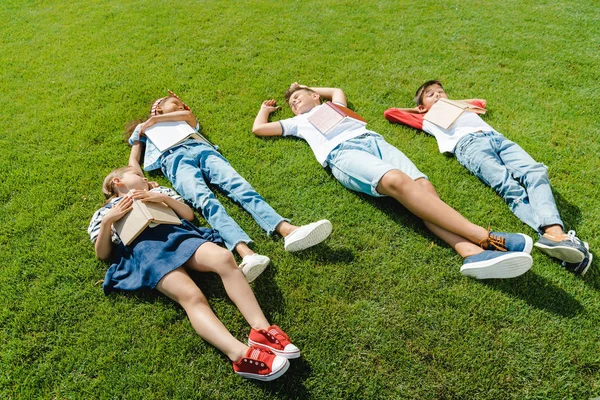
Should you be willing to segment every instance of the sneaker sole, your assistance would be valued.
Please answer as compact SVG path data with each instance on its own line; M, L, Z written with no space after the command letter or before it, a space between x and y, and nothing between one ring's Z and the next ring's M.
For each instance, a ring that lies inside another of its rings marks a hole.
M462 266L460 270L461 274L478 279L500 279L517 277L525 273L530 270L533 263L533 260L529 254L523 253L511 253L494 259L471 263Z
M550 256L559 259L568 263L579 263L584 260L585 256L582 252L572 247L564 246L548 246L539 242L534 245L541 251Z
M254 265L252 268L244 270L243 268L242 271L248 283L252 283L256 278L262 274L269 264L270 260L267 262L262 264L258 264Z
M264 375L242 372L234 372L237 374L245 378L258 380L263 381L271 381L276 379L283 375L288 369L290 365L289 361L286 360L286 363L279 370L271 372L270 374Z
M592 263L593 259L593 256L590 252L589 255L589 261L587 265L584 270L580 273L580 276L584 276L586 274L590 267Z
M265 345L261 343L255 342L249 339L248 340L248 345L258 347L263 349L268 350L279 356L289 359L295 359L300 357L300 352L299 350L295 352L284 352Z
M529 254L531 254L533 247L533 242L532 238L527 235L523 234L518 234L522 236L525 241L525 246L522 252Z
M304 237L296 239L294 242L284 245L284 249L289 252L294 252L304 250L313 246L320 243L329 237L332 230L332 226L330 222L326 220L319 222L310 232L308 232Z

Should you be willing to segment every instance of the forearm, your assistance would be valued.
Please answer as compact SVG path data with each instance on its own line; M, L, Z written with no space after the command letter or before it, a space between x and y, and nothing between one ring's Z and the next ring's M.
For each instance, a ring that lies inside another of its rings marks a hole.
M193 210L186 204L171 197L169 197L163 202L167 205L172 209L173 209L178 216L189 221L193 221L194 217Z
M177 111L165 114L161 114L155 115L150 118L154 124L163 122L184 121L188 123L191 127L195 128L197 123L196 116L190 111L186 110L184 111Z
M342 89L338 88L311 87L309 88L317 93L318 93L320 97L332 101L341 103L345 105L347 104L346 98L344 93Z
M136 142L132 147L132 148L130 152L129 161L128 165L135 168L141 172L142 170L140 164L141 159L143 152L143 147L144 145L140 142Z
M112 250L112 223L106 220L103 220L100 225L100 230L95 242L95 253L98 259L105 261L109 260Z
M261 126L265 124L269 123L269 119L270 113L266 110L262 108L261 108L258 113L254 121L253 126L253 132Z

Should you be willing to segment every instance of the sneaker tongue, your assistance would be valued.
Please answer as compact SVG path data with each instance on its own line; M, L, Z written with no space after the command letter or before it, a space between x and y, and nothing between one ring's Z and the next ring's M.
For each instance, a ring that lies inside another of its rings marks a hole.
M250 348L251 352L248 356L249 358L254 359L258 359L258 358L260 354L260 350L257 348Z

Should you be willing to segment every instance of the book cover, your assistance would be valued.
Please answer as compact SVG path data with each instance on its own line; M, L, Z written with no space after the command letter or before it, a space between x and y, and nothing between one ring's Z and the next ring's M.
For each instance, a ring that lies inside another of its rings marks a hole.
M485 109L480 108L463 101L451 100L443 98L440 98L430 109L424 116L424 119L444 129L448 129L465 111L471 111L479 113L485 113Z
M158 123L145 130L145 135L149 138L161 153L168 149L195 135L196 131L186 122L182 121L173 121L171 122L164 122Z
M149 202L145 203L139 200L134 200L131 211L122 218L114 223L113 225L122 242L127 245L134 241L137 236L145 229L152 224L171 224L180 225L181 221L175 212L164 203L155 203Z
M331 130L345 119L351 119L364 125L368 124L361 116L346 107L330 102L326 102L316 110L307 118L309 122L319 130L319 132L326 136Z

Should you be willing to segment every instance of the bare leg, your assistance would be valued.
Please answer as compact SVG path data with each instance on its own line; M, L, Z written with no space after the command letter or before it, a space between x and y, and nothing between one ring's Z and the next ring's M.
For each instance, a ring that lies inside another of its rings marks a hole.
M222 280L226 291L229 297L238 308L251 327L255 329L265 329L270 326L263 313L245 277L239 269L231 252L214 244L209 242L201 245L198 249L185 265L186 267L196 271L205 272L213 272L218 274Z
M181 305L184 309L193 327L198 335L224 353L233 361L237 361L245 355L248 348L248 346L235 339L213 312L209 306L206 298L198 287L182 266L163 277L159 282L156 289Z
M560 225L552 225L541 228L544 230L544 236L545 236L549 239L555 241L559 241L566 240L569 238Z
M251 249L249 247L246 243L242 242L239 242L235 247L236 252L240 255L240 257L244 258L245 256L255 254L255 252Z
M437 226L431 222L423 221L426 227L433 233L449 245L460 255L464 258L476 254L480 253L484 250L479 246L461 236L455 234ZM426 179L422 178L415 181L419 186L429 193L439 198L432 184Z
M284 238L290 234L290 233L299 228L298 226L291 225L291 224L285 221L280 222L275 229L277 233L278 233Z
M468 221L456 211L439 199L437 195L433 195L430 191L399 170L391 170L382 177L377 187L377 191L382 194L392 197L398 201L411 212L426 222L436 226L444 230L467 239L474 243L478 243L488 237L487 230ZM449 245L454 240L448 236L443 240L450 239ZM437 235L435 231L431 231Z

